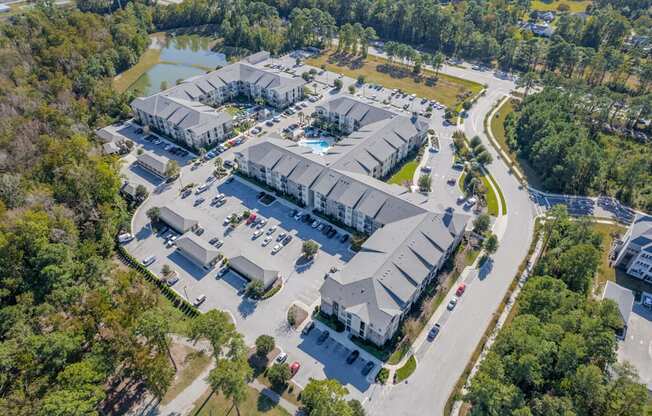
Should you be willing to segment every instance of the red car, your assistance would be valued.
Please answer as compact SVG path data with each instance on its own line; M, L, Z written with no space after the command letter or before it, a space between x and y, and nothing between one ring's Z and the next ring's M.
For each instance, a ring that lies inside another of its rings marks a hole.
M294 361L290 366L290 368L292 376L294 376L299 370L301 366L299 362L298 361Z
M248 225L252 223L252 222L256 220L256 214L251 213L247 219L246 224Z
M456 296L461 296L465 291L466 287L465 283L461 283L458 287L456 291Z

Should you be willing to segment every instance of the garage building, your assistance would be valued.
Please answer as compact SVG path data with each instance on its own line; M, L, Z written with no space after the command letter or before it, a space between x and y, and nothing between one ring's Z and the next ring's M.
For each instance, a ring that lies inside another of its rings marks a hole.
M260 266L255 262L249 258L243 255L238 255L229 259L229 264L232 269L250 281L258 280L263 282L265 291L275 283L279 276L279 271L268 269Z
M160 212L159 219L167 224L171 228L181 234L183 234L189 231L194 231L199 225L198 220L190 218L182 214L181 210L175 206L167 206L158 208Z
M217 262L219 254L218 250L199 237L192 233L186 233L177 240L176 243L178 251L194 263L206 269L212 268Z

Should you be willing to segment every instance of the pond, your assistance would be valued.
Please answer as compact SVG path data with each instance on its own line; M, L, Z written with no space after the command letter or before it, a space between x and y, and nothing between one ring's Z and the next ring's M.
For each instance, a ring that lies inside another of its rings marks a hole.
M168 36L161 48L158 62L151 66L135 80L129 89L144 95L149 95L159 92L164 82L169 87L175 85L177 80L185 79L202 74L214 69L218 66L225 66L227 62L224 54L214 52L210 50L214 38L196 35L181 35L179 36Z

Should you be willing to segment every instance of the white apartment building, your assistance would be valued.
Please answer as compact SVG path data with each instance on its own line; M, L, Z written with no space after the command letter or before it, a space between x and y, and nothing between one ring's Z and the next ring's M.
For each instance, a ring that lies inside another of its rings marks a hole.
M619 244L616 249L617 254L614 263L615 267L621 267L626 270L627 274L645 281L652 283L652 217L647 215L637 214L632 224L623 238L622 243Z

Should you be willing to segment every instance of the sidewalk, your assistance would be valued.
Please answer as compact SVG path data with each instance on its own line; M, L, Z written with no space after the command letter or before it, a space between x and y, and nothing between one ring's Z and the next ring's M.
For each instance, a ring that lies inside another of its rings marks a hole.
M276 403L287 411L292 415L302 415L300 408L282 397L277 393L261 383L257 380L252 381L254 382L249 383L249 386L255 389L263 395L264 395L271 400Z

